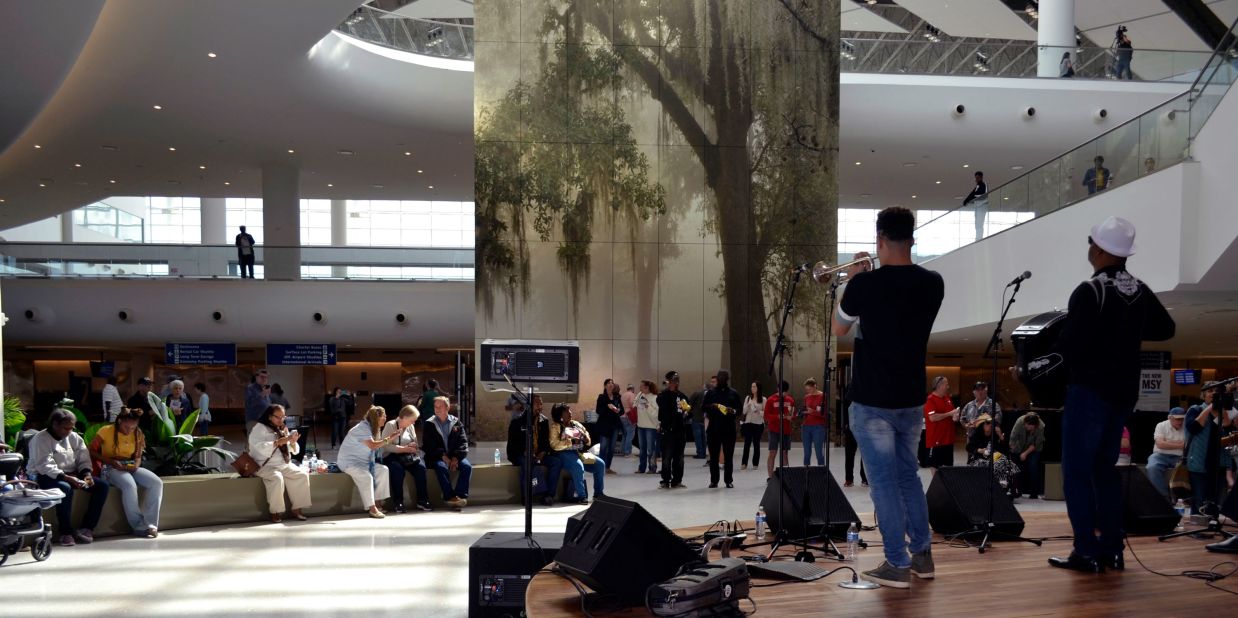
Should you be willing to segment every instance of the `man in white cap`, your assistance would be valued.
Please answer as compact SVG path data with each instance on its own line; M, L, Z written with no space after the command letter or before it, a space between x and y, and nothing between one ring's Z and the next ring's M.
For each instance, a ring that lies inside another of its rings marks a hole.
M1139 360L1141 341L1163 341L1174 337L1175 323L1150 289L1126 270L1126 259L1135 253L1135 228L1129 221L1111 216L1090 230L1087 258L1094 269L1093 276L1076 287L1069 300L1067 320L1053 353L1061 356L1068 370L1068 388L1062 425L1062 472L1069 519L1074 533L1074 549L1067 558L1050 557L1051 566L1092 573L1124 568L1121 486L1115 466L1123 430L1138 397L1140 368Z

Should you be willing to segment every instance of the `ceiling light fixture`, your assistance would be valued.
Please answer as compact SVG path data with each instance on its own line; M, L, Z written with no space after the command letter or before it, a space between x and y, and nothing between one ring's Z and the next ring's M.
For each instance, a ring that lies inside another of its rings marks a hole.
M225 181L224 184L226 186L230 186L231 183L229 181Z
M100 148L106 151L117 151L118 149L116 146L112 145L105 144L100 146Z
M939 185L943 182L939 180L938 180L934 182L934 183Z
M83 165L79 163L75 163L74 166L76 168L81 168L82 166Z
M428 189L434 189L434 186L429 184Z
M109 182L111 184L116 184L117 181L114 179L110 179Z
M1018 171L1024 169L1024 166L1020 165L1014 165L1010 167L1011 170Z
M43 188L47 186L45 183L41 182L37 185L42 188Z
M966 164L966 163L961 166L964 168L969 168L969 164Z
M913 162L905 162L901 165L906 168L911 168L916 167L917 163Z
M413 154L409 151L405 151L404 154L406 156L410 156Z
M214 52L208 52L207 54L208 58L212 58L212 59L217 57L217 54Z
M355 151L347 149L341 149L337 151L337 154L345 156L350 156L355 155Z
M417 171L418 174L422 174L423 172L423 170L419 169Z
M161 110L164 108L160 105L156 104L157 105L153 105L153 109L159 111L157 110Z
M204 165L199 165L199 169L201 170L205 170L208 168Z
M915 195L912 195L911 198L913 199L915 199L919 196Z
M175 152L176 150L176 148L174 147L169 147L168 150L172 152Z
M36 149L42 149L42 146L38 144L35 144L34 147Z
M327 187L330 188L334 186L332 183L327 183Z
M293 149L289 149L286 151L290 154L294 154L295 152L295 150Z
M383 189L384 187L384 185L380 184L371 184L372 188L377 189Z

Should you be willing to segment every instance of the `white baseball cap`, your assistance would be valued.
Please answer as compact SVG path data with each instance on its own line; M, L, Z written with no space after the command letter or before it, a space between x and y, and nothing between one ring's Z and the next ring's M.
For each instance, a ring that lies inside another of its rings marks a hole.
M1136 250L1134 242L1136 230L1132 223L1120 217L1111 216L1091 228L1090 241L1101 249L1112 255L1125 258L1135 254Z

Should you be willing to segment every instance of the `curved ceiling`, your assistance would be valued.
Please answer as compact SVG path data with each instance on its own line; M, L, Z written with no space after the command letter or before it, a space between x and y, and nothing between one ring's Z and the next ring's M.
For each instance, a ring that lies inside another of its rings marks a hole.
M38 220L111 195L261 196L261 165L270 162L294 162L301 170L301 197L329 199L472 199L472 74L425 67L373 54L354 46L332 44L331 30L357 7L359 0L159 0L110 0L103 6L91 35L60 88L25 131L0 157L0 229ZM23 2L26 19L19 27L36 34L59 30L62 3ZM32 98L39 85L17 83L21 98Z

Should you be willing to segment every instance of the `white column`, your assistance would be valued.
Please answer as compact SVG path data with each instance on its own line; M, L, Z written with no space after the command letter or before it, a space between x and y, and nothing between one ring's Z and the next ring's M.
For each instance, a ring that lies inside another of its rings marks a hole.
M227 238L226 219L226 198L201 198L200 207L201 243L205 245L231 245Z
M345 200L331 200L330 205L331 210L330 214L331 220L331 245L334 247L347 247L347 209ZM334 277L341 278L347 276L347 266L339 265L332 266L332 273Z
M1060 77L1060 61L1064 53L1070 52L1073 62L1076 44L1074 0L1040 0L1038 6L1039 16L1037 25L1038 63L1038 77Z
M60 214L59 218L61 233L61 243L72 243L74 239L74 230L73 215L72 211Z
M300 238L299 169L294 165L278 163L265 164L262 169L263 215L263 240L260 246L265 280L300 280Z

